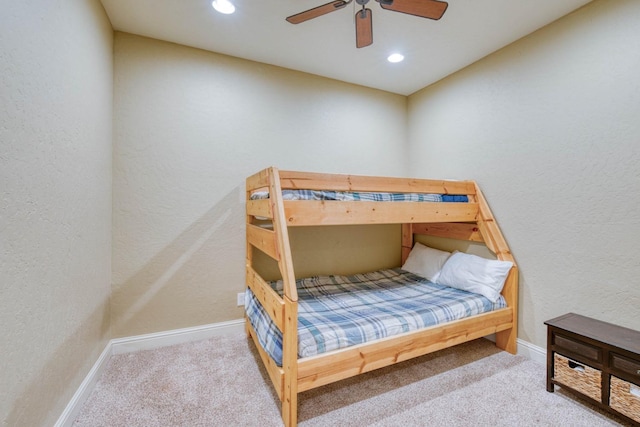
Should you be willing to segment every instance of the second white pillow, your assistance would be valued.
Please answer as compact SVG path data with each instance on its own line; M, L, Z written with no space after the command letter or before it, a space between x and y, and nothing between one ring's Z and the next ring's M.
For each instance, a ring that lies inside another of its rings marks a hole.
M491 301L495 303L499 297L509 271L513 265L511 261L491 260L473 255L460 252L456 252L451 255L443 266L437 281L439 284L456 288L483 295Z

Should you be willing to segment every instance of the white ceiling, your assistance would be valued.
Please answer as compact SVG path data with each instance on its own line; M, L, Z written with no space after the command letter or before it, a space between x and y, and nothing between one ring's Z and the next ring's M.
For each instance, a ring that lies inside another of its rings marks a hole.
M209 0L101 0L115 30L131 33L288 68L404 95L408 95L439 80L590 2L592 0L449 0L449 7L442 18L436 21L384 10L373 0L367 5L373 12L373 45L358 50L355 46L354 14L359 7L355 1L344 8L297 25L286 22L285 17L329 2L329 0L230 0L236 5L236 13L225 16L214 11ZM397 64L387 63L386 56L395 51L405 54L405 61Z

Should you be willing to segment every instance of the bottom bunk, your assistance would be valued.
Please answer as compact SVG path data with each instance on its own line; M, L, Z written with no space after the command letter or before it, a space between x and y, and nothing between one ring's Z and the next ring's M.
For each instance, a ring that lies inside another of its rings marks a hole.
M409 332L340 350L297 360L297 391L302 392L391 365L493 334L511 330L513 326L513 308L506 307L498 310ZM282 400L284 396L284 369L276 364L260 344L258 335L248 319L245 324L247 333L252 339L273 384L278 397Z
M295 281L298 293L297 310L297 360L293 369L282 368L283 334L248 287L245 299L247 333L252 337L281 401L286 398L285 372L295 373L295 394L468 341L513 328L514 311L500 294L486 296L436 283L414 273L398 268L348 276L317 276ZM282 297L282 281L269 283L270 288ZM512 263L504 263L502 282L511 268Z
M296 281L298 293L298 355L300 359L417 330L495 310L506 307L505 299L500 295L493 301L482 295L434 283L427 279L401 269L387 269L348 276L329 275L306 278ZM261 345L278 366L282 366L282 333L251 291L247 288L245 307L247 318L256 332ZM271 283L273 289L282 297L282 281Z

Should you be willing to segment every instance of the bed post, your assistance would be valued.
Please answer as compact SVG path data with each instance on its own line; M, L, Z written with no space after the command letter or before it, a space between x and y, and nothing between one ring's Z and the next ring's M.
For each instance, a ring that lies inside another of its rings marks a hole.
M297 425L297 404L298 362L297 357L298 351L297 314L298 310L297 303L298 298L296 286L287 225L285 216L279 172L276 168L272 167L269 174L270 197L273 213L273 224L277 239L278 265L283 281L284 318L282 367L284 372L284 387L282 399L282 419L286 427Z
M408 257L411 250L413 246L413 224L409 223L402 223L402 231L401 254L401 265L403 265Z
M297 426L297 384L298 380L297 375L297 343L298 339L297 332L297 303L292 301L285 295L285 321L283 335L283 357L282 364L284 372L284 392L282 398L282 417L285 427Z
M253 247L250 242L247 236L246 241L245 278L245 292L248 285L248 279L247 279L249 267L253 268L254 259L253 252ZM246 311L245 307L243 307L244 316L245 324L245 332L248 339L251 337L249 320ZM252 224L252 216L248 213L245 207L245 235L247 235L249 226ZM249 184L249 180L247 179L245 191L245 203L251 199L252 188L250 188Z
M513 324L512 328L496 333L496 346L501 349L513 354L517 354L517 341L518 309L518 270L516 265L514 264L509 273L502 293L509 307L513 308Z

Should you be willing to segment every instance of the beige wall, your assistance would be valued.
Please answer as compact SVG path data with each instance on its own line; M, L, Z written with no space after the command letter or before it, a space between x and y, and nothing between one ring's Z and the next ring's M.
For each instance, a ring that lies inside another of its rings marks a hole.
M111 275L111 164L112 134L112 30L99 1L62 0L58 1L36 0L27 2L3 2L0 19L0 326L0 424L4 426L52 426L107 343L109 335L109 302Z
M640 38L640 3L634 0L601 0L446 79L407 98L287 70L125 34L117 34L112 55L112 32L98 1L8 2L0 15L0 183L0 361L1 365L0 412L3 425L52 425L111 336L124 336L240 318L241 310L235 307L235 294L243 289L244 271L243 185L245 176L269 165L290 169L382 175L478 179L522 270L520 338L544 346L544 320L570 310L640 329L637 278L640 266L634 253L639 227L639 147L640 54L634 43ZM397 265L397 227L351 227L332 230L334 239L316 249L312 244L329 229L305 228L292 237L298 272L364 270L371 264ZM353 241L365 238L366 246L353 254ZM350 256L349 265L335 262ZM451 242L433 241L445 247Z
M249 175L271 165L282 169L369 174L403 175L405 171L406 97L369 89L280 68L122 33L115 33L115 55L113 287L112 321L115 336L125 336L241 318L242 310L236 307L236 294L244 289L245 240L244 233L244 179ZM342 241L321 250L323 254L343 255L355 237L368 233L357 227L343 230ZM299 255L293 261L306 267L310 261L304 253L313 243L299 237ZM358 267L372 262L366 254L379 253L380 245L372 245L354 258ZM375 230L378 242L389 238L389 227ZM399 259L398 248L384 249L392 257ZM322 257L321 269L331 265Z
M476 179L485 193L521 269L521 305L519 337L540 346L545 346L544 321L570 310L640 330L640 267L637 250L640 233L640 143L640 48L640 3L636 0L597 1L454 75L409 97L409 174L421 177Z

